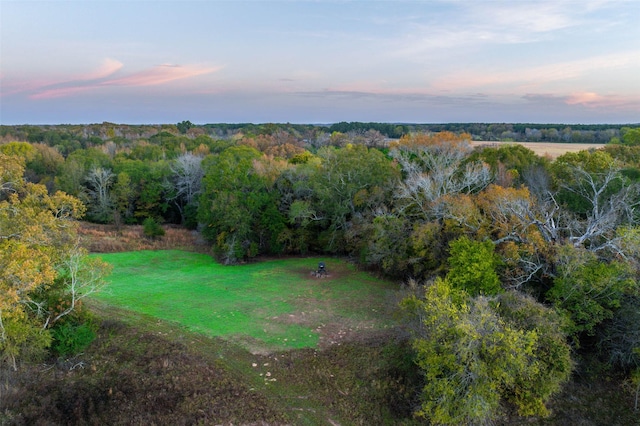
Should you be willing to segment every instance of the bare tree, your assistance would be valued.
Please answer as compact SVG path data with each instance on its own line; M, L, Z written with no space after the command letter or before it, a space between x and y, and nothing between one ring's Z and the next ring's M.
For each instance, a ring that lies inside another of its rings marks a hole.
M110 194L110 189L115 177L114 173L110 169L106 169L101 167L95 167L90 170L86 179L88 186L87 191L92 203L90 212L95 219L104 222L108 221L112 216L113 203Z
M566 244L592 252L597 252L605 259L615 256L635 262L639 246L635 237L638 221L638 208L640 204L640 186L625 179L615 162L591 171L582 165L565 165L559 187L555 192L538 175L528 176L534 183L534 197L525 189L503 189L493 186L484 191L479 201L493 231L494 243L514 242L522 247L536 246L543 242L553 252L556 248ZM531 279L534 275L542 271L548 275L556 274L540 250L546 251L541 249L521 251L511 271L511 282L516 287ZM572 212L558 201L563 193L572 195L572 202L582 207L582 211Z
M493 177L488 165L480 161L463 163L470 151L463 146L448 148L441 146L420 146L409 149L401 147L392 150L391 155L398 161L406 175L405 179L400 185L396 197L404 202L403 210L418 209L418 214L424 217L431 217L434 212L432 208L435 201L446 195L462 193L472 193L483 189L490 183Z
M593 251L608 249L623 255L618 239L615 235L616 229L621 225L634 224L638 223L637 210L640 205L640 186L629 182L621 175L619 167L612 163L607 169L600 172L589 172L580 166L573 166L568 170L573 178L570 183L564 183L560 186L565 190L576 195L587 203L589 208L584 219L578 217L574 220L570 232L569 240L575 247L584 246Z
M188 152L177 157L172 163L170 167L173 174L171 184L174 190L174 195L172 200L178 208L184 221L185 217L184 209L187 205L196 205L198 196L202 190L202 180L204 176L204 171L202 167L202 157Z
M63 283L62 292L69 303L65 309L53 315L49 314L44 323L43 328L45 328L71 313L77 308L80 301L88 296L101 290L106 284L104 278L109 272L111 266L97 258L89 258L85 250L76 245L69 252L60 265L60 271L63 277Z
M175 161L171 164L177 196L183 198L186 204L190 204L194 202L197 195L201 194L201 184L204 173L203 169L201 165L202 157L189 153L184 153L175 159Z
M384 147L386 138L382 133L374 129L370 129L365 132L363 136L365 145L369 147L380 148Z

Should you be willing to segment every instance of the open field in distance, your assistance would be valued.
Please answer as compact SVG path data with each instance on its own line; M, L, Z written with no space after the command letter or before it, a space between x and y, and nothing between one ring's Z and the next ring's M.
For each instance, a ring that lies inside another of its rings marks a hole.
M509 142L477 141L472 141L472 147L485 146L494 146L498 147L504 145L511 145L516 144L521 145L533 151L540 156L548 156L554 159L568 152L578 152L584 150L595 149L599 149L605 146L604 144L590 144L568 143L529 142Z

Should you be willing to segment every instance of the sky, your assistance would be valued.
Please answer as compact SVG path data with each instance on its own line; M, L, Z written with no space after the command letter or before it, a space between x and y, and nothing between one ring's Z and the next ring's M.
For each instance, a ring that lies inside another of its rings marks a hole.
M0 0L0 124L76 124L109 122L127 124L177 123L186 119L194 123L330 123L346 121L421 123L486 122L613 124L640 123L640 1L575 0L373 1L234 1L152 0L14 1Z

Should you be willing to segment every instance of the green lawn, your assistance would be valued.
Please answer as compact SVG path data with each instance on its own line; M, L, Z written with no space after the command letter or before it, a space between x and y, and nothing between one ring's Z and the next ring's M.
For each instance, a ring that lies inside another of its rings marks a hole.
M206 255L181 251L145 251L103 254L98 257L113 265L113 272L108 278L109 286L95 297L98 301L178 323L194 331L235 341L253 351L267 351L291 348L312 347L331 342L366 329L380 329L388 324L385 312L396 286L356 270L352 265L339 260L314 258L275 260L236 266L222 266ZM309 275L321 259L326 262L330 277L319 279Z

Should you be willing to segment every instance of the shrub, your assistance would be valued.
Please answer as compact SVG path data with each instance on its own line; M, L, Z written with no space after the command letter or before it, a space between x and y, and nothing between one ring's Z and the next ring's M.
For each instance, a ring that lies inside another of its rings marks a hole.
M55 354L62 356L74 355L84 350L96 337L96 333L92 326L89 323L77 324L70 322L65 322L52 330L53 340L52 349Z
M568 330L577 345L582 334L589 336L594 336L599 325L605 321L612 319L627 294L633 294L638 291L638 285L633 276L633 271L629 264L618 261L603 262L592 252L570 246L564 246L559 249L557 265L558 274L546 296L563 315L570 319Z
M165 232L161 225L153 218L149 217L144 220L143 225L143 232L145 236L149 238L154 239L164 236Z

